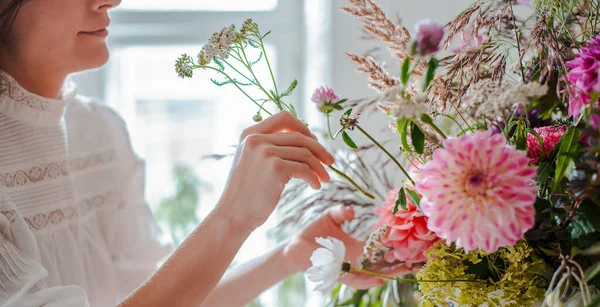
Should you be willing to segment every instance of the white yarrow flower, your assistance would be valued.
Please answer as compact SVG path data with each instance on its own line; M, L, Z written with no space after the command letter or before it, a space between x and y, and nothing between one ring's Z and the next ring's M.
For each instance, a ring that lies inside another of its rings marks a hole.
M313 266L306 271L306 275L308 279L316 284L314 290L326 293L330 292L336 285L340 276L342 275L343 271L342 267L344 263L344 259L346 250L344 243L337 239L332 237L325 238L316 238L316 242L324 248L319 248L314 251L310 259Z

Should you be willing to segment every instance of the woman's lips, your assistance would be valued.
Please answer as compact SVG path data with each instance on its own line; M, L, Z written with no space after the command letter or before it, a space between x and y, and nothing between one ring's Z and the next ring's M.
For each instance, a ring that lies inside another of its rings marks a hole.
M108 31L106 28L98 30L89 32L81 32L81 33L94 36L100 37L104 38L108 36Z

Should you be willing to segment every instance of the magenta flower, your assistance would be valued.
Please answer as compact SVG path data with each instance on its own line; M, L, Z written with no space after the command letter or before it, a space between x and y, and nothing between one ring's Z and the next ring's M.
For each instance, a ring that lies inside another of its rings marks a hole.
M592 114L590 117L590 124L594 129L598 130L598 129L600 125L600 115L596 114Z
M439 51L441 41L444 35L444 27L437 23L427 19L418 22L415 27L416 35L415 33L416 45L416 53L421 56L425 56L430 55Z
M535 209L533 205L536 200L537 188L535 184L536 168L528 166L529 162L526 152L518 150L514 147L507 144L503 136L499 134L493 135L491 131L478 131L473 134L444 140L442 148L437 149L433 154L432 160L426 163L421 169L421 176L416 185L417 191L422 195L421 210L429 218L427 227L448 243L455 242L458 247L463 247L467 252L480 248L488 252L495 252L500 247L514 245L534 224Z
M566 77L570 85L571 95L569 101L569 105L568 112L570 116L577 117L580 113L582 108L590 103L591 98L593 91L600 92L600 34L598 36L591 38L587 45L583 47L580 53L575 55L574 59L566 63L567 67L571 68Z
M545 156L542 160L548 156L549 152L553 150L555 146L560 140L565 131L564 127L560 126L559 127L553 126L545 126L547 127L534 128L534 129L542 139L544 146L544 152ZM542 147L537 137L530 133L527 137L527 141L526 142L528 150L528 156L531 158L530 163L533 164L537 162L540 158L542 151Z

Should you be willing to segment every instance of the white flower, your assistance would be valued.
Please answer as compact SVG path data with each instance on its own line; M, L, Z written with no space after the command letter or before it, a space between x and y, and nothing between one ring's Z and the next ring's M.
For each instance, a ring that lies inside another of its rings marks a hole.
M330 292L334 288L343 272L342 267L344 263L344 259L346 250L344 243L335 238L330 237L326 238L316 238L317 243L325 248L319 248L314 251L310 259L313 265L313 266L306 271L306 275L309 280L317 284L316 285L314 290L326 293Z

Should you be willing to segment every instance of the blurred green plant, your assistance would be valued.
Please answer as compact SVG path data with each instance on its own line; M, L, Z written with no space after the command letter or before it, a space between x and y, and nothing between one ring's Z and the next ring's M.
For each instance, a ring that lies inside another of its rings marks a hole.
M207 187L207 184L201 181L190 166L180 165L173 168L173 174L175 187L175 191L173 195L162 200L159 205L155 213L158 220L167 224L175 247L179 246L181 243L199 223L196 211L200 198L200 188Z

